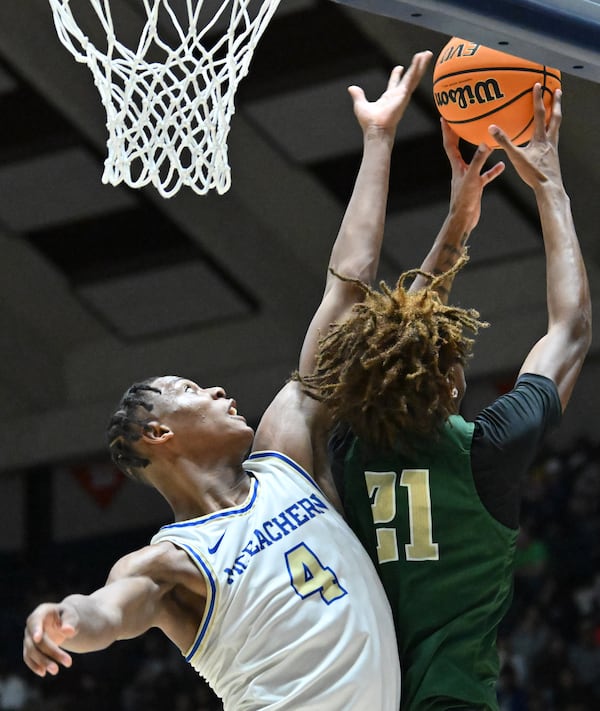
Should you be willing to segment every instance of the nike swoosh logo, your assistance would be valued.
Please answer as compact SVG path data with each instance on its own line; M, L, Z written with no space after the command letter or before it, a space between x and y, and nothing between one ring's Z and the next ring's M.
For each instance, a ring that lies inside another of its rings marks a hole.
M225 535L225 531L213 546L209 546L208 549L209 554L214 554L218 549Z

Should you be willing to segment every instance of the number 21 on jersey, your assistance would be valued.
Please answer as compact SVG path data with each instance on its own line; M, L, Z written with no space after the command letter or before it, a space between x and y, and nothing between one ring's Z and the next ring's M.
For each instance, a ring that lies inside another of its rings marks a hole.
M432 517L429 481L429 469L407 469L402 471L400 478L400 486L406 487L407 491L410 537L410 542L404 545L406 561L439 560L439 545L432 540ZM379 472L365 471L365 477L368 494L371 501L373 520L376 526L378 561L382 563L399 560L397 528L387 528L380 525L394 521L397 509L396 490L397 472Z

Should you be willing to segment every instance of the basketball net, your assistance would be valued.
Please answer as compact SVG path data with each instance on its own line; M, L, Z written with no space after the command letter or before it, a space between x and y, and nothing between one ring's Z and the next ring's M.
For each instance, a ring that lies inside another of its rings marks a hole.
M96 46L83 30L72 12L77 0L49 0L59 38L79 63L85 63L91 71L107 114L108 150L102 181L116 186L122 182L136 189L151 183L165 199L172 196L184 185L201 195L212 189L223 195L231 186L227 144L231 119L235 111L234 96L240 81L248 72L253 52L281 0L217 0L216 10L207 20L202 12L203 0L135 0L145 19L137 45L130 49L116 37L110 0L83 0L93 11L101 26L103 48ZM214 37L218 27L227 24L224 34Z

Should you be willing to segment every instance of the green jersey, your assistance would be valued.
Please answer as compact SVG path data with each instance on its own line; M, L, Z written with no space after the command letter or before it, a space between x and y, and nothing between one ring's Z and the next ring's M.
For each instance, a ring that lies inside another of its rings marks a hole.
M513 565L517 531L498 522L482 504L474 484L470 454L474 425L454 415L446 425L440 438L409 454L371 450L356 439L347 454L344 470L345 506L348 520L376 563L394 613L403 678L401 709L408 711L444 710L455 708L498 709L495 686L499 671L499 661L496 646L497 629L511 602Z
M500 667L496 646L497 629L510 604L522 481L548 428L559 423L562 410L555 383L541 375L522 374L513 389L480 412L472 424L457 415L449 419L439 438L414 446L410 453L375 450L346 433L332 445L332 464L349 522L375 561L394 613L402 673L402 711L497 710L496 684Z

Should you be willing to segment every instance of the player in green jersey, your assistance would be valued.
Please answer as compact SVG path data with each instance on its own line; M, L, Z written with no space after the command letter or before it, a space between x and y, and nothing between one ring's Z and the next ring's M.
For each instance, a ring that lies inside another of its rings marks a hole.
M363 283L364 299L355 306L350 317L335 324L322 340L317 368L304 385L328 405L338 422L344 424L334 442L334 464L343 458L339 486L348 520L376 562L394 612L403 676L402 711L498 710L495 687L499 669L496 639L498 626L510 603L521 482L548 428L556 424L568 402L591 340L591 307L586 274L561 173L557 148L561 115L561 93L554 94L552 115L546 126L541 86L534 86L535 134L526 148L515 147L498 126L489 128L523 181L533 189L539 212L546 255L548 330L526 356L515 387L467 423L458 413L465 386L463 369L480 323L477 312L447 305L448 287L465 260L452 245L436 244L422 270L402 275L395 289L378 291ZM460 161L456 141L444 126L445 145L455 174ZM442 275L439 267L449 262L456 263ZM403 285L416 276L409 289Z

